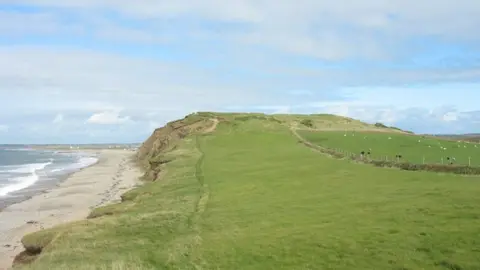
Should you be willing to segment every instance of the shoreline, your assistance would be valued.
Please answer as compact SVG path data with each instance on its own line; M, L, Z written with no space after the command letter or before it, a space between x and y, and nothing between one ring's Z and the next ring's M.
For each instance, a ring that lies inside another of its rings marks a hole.
M10 205L0 211L0 270L10 269L15 256L24 250L21 241L24 235L61 224L84 219L88 216L93 208L121 201L121 195L138 184L141 171L131 160L135 152L113 149L94 149L99 152L98 163L82 169L69 175L64 181L59 182L54 186L24 201Z
M51 180L41 180L37 181L32 185L17 191L11 193L16 195L10 198L3 199L3 202L0 202L0 212L12 205L18 204L28 200L38 195L48 192L48 191L57 187L67 179L74 174L98 164L100 155L101 149L69 150L65 149L66 152L73 152L71 153L79 152L83 153L94 154L97 162L93 164L86 167L80 168L74 171L69 172L65 174L57 176L57 177Z

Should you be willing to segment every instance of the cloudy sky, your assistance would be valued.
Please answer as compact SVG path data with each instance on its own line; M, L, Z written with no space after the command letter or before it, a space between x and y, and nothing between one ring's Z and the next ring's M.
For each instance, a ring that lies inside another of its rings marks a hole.
M181 0L170 1L162 0L0 0L0 143L141 142L157 127L194 111L257 111L269 113L333 113L373 122L378 121L423 133L459 133L480 131L480 0L402 0L382 1L378 0L336 1L312 0L205 0L201 1Z

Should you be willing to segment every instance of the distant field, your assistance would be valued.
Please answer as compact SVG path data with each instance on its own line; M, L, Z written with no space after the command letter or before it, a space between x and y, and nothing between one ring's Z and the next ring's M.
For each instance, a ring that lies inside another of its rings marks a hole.
M47 230L25 237L24 242L31 245L41 245L52 240L34 264L24 269L116 269L121 270L158 269L240 269L252 270L283 269L385 270L448 269L466 270L480 269L480 181L480 177L464 177L458 175L383 169L372 166L333 159L314 151L298 142L287 127L274 121L243 119L219 124L216 131L209 135L191 135L183 139L170 151L158 154L158 158L169 160L162 178L126 193L123 203L94 210L96 218ZM343 133L331 133L324 139L325 133L303 133L311 139L334 146L338 144L357 152L371 146L373 153L394 155L397 149L413 149L415 137L392 135L392 141L380 134L370 134L370 143L362 142L358 135L345 138ZM395 148L396 143L412 147ZM416 151L406 152L404 156L415 155Z
M448 163L447 157L456 159L455 164L469 165L469 158L472 166L480 166L480 145L470 143L444 140L431 137L416 136L397 133L361 132L316 131L311 131L301 130L297 132L307 140L320 146L324 147L352 153L359 155L362 151L366 152L371 151L371 159L382 160L388 159L393 161L396 155L401 155L403 161L414 163L421 164L425 161L426 164L441 164L443 159L444 164Z

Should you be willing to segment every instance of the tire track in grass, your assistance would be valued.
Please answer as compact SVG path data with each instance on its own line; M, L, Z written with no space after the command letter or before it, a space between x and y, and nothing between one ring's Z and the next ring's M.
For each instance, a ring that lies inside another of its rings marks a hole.
M209 189L204 179L203 166L205 155L201 145L201 139L202 135L196 135L195 140L197 150L200 152L200 156L196 163L195 168L195 176L197 180L200 185L200 195L195 207L194 211L190 220L190 225L194 233L192 246L191 247L191 262L195 269L202 269L201 265L205 265L205 262L201 256L200 247L202 243L201 232L201 226L200 224L202 215L206 208L209 198Z
M196 165L195 175L200 185L201 190L201 194L198 202L197 203L195 211L197 215L201 215L204 211L209 197L209 191L208 184L205 183L203 169L203 165L205 157L205 154L201 146L201 141L200 143L201 138L197 134L196 142L196 146L201 155Z

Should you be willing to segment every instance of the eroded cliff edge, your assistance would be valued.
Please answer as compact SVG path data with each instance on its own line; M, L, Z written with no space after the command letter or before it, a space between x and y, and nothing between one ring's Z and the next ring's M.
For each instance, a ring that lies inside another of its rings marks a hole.
M155 181L159 179L162 169L162 165L169 162L168 158L165 158L163 154L176 148L176 143L193 133L203 133L213 131L219 121L218 117L212 118L211 113L197 113L188 115L182 119L170 122L163 127L155 129L151 136L139 147L136 157L145 172L143 178L147 181Z

